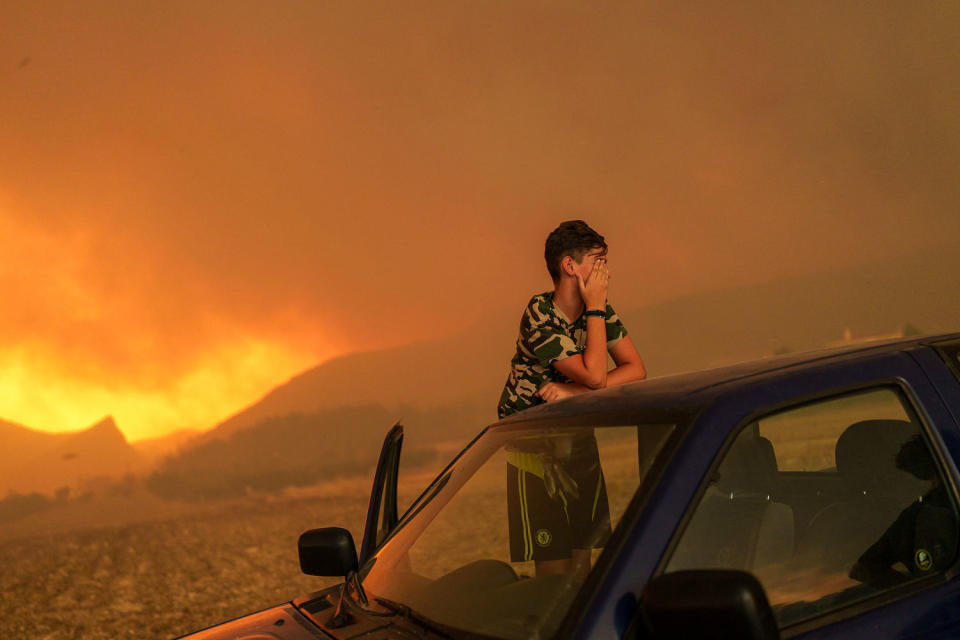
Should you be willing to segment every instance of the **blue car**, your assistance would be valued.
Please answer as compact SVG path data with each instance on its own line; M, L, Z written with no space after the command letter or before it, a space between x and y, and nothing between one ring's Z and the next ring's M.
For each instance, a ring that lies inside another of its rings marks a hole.
M485 428L401 515L396 490L403 428L397 424L387 435L374 479L365 532L358 551L347 530L331 527L304 532L299 541L300 566L306 574L343 577L342 584L188 636L193 640L237 638L504 638L960 638L960 586L958 554L960 427L960 334L865 344L785 356L613 387L529 409Z

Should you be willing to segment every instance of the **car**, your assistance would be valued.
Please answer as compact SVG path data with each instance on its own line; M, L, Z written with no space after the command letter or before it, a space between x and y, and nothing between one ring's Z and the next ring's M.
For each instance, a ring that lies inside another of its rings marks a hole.
M720 368L658 378L598 390L517 413L484 428L401 515L397 502L397 478L404 428L396 424L387 434L375 474L364 535L358 552L349 531L333 526L302 533L298 553L304 573L344 578L339 585L295 598L291 602L186 636L192 640L236 638L579 638L883 638L960 637L960 567L957 550L960 503L960 333L892 340L777 356Z

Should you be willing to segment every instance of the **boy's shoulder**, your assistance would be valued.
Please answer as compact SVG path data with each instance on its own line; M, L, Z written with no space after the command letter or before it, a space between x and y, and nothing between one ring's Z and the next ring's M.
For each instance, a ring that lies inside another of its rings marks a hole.
M526 328L535 327L547 324L553 324L557 322L558 318L555 306L553 301L554 291L549 291L532 296L525 309L522 321L522 326Z
M545 292L533 295L526 306L526 311L531 314L542 315L554 314L554 306L553 301L554 291Z

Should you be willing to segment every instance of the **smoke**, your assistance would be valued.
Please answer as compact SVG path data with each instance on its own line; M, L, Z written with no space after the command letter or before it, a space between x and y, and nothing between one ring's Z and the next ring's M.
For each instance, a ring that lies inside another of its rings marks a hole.
M238 363L260 352L263 372L277 382L307 364L344 351L426 339L464 327L493 309L518 307L533 290L550 287L540 259L544 235L561 219L582 216L611 240L612 298L633 307L687 293L857 264L913 251L958 233L960 106L959 6L949 3L910 5L616 3L600 8L573 3L371 3L330 4L48 2L5 4L0 13L0 281L6 302L0 318L0 354L21 353L32 385L51 380L165 396L197 372L218 370L217 393L237 382Z

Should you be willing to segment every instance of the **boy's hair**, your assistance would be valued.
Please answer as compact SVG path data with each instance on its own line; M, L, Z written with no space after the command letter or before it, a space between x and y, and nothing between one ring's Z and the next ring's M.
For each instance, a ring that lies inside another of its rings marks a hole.
M560 263L565 256L570 256L579 263L587 252L598 247L606 250L607 246L603 237L591 228L583 220L571 220L562 223L548 235L545 245L544 257L551 277L555 283L560 280Z

